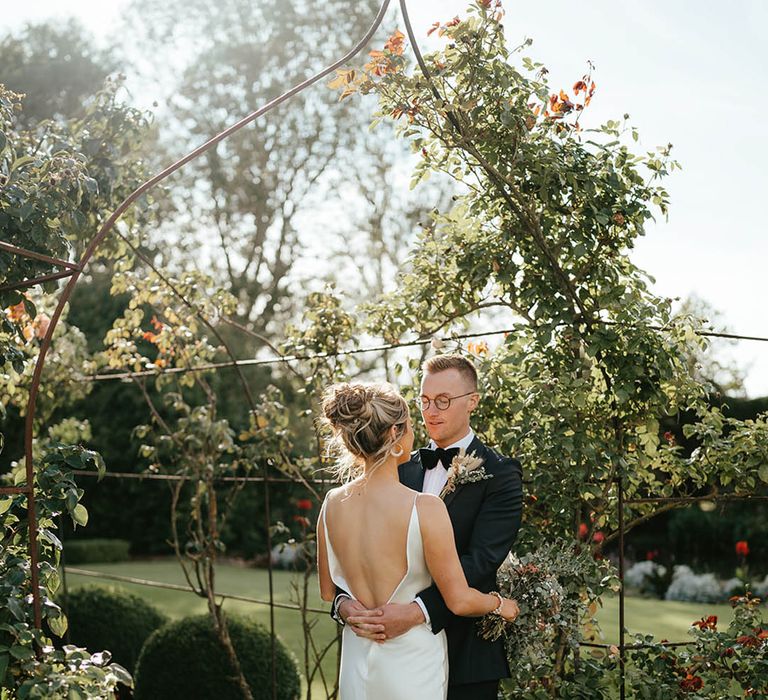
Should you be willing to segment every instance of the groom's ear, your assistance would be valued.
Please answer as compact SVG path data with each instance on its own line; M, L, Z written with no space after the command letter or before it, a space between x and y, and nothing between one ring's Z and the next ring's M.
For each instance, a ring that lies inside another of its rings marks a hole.
M470 400L468 406L468 410L470 413L476 409L479 403L480 399L480 394L476 392L470 397Z

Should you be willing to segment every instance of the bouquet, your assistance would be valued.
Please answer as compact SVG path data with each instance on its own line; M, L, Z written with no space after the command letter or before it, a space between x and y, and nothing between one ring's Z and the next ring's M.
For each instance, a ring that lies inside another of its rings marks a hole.
M596 560L590 550L568 542L553 542L521 556L510 553L497 572L497 589L503 596L517 600L520 612L515 621L510 623L495 615L486 615L478 621L481 637L490 640L504 639L513 674L522 677L543 675L554 665L558 647L564 645L575 648L583 638L582 624L594 616L600 596L607 591L618 589L618 579L608 560Z
M520 611L516 620L512 623L507 623L501 616L487 615L480 620L481 636L491 641L504 637L508 644L517 647L542 635L551 637L558 616L563 608L565 592L555 575L542 559L538 551L519 558L511 552L497 572L497 584L499 592L505 597L516 600Z

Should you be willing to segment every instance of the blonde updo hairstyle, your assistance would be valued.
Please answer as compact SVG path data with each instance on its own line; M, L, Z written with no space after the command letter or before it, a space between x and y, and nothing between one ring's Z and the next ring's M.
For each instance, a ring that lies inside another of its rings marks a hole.
M369 476L386 461L392 449L402 437L405 431L409 412L406 402L392 385L384 383L377 384L361 383L340 383L330 386L324 393L322 407L324 418L331 431L330 450L336 453L337 462L333 470L340 481L345 483L364 474ZM397 425L397 430L394 436L390 430ZM371 465L366 469L367 462Z

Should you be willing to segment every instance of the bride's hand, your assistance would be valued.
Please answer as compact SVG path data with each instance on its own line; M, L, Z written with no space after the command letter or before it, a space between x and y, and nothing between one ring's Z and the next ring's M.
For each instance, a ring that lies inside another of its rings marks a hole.
M504 598L502 604L500 614L503 619L508 622L514 621L518 616L520 611L516 600Z

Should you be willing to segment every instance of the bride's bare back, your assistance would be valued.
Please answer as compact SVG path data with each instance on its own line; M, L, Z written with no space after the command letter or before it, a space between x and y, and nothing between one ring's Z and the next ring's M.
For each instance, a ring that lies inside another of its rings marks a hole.
M345 486L329 492L325 505L325 535L343 569L351 594L368 608L375 608L388 602L407 572L407 537L417 492L396 482L363 485L358 479Z

